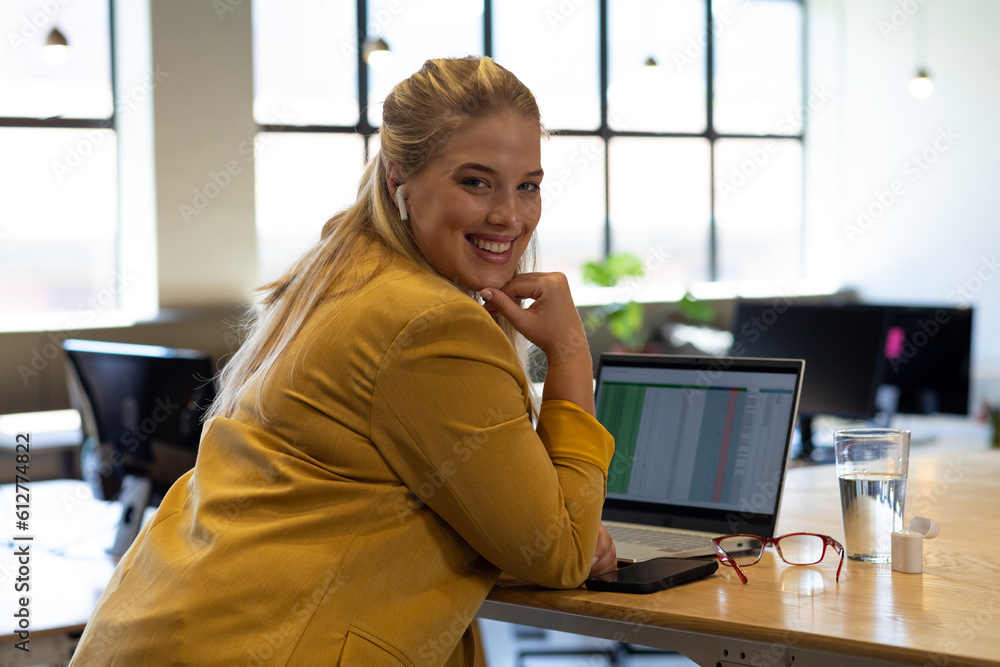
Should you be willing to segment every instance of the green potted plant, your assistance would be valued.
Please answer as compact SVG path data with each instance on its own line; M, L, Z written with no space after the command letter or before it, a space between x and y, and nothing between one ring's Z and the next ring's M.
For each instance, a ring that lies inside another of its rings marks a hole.
M591 332L606 323L609 332L619 343L622 349L630 351L641 351L649 335L649 331L644 331L644 311L642 305L630 299L625 302L617 302L596 307L588 313L585 323L586 331ZM631 253L623 252L609 255L605 260L587 262L583 268L583 278L585 283L606 287L615 287L623 278L630 277L638 280L645 276L645 270L639 258Z
M630 300L597 306L587 314L584 324L589 334L605 323L609 332L617 341L621 350L637 352L645 350L651 331L645 325L645 312L643 304ZM639 258L632 252L613 253L604 260L587 262L583 267L583 282L603 287L616 287L624 280L630 280L637 285L645 276L645 270ZM688 291L676 304L678 314L683 321L699 324L707 324L715 318L715 311L711 306L694 298ZM629 290L622 290L627 295Z

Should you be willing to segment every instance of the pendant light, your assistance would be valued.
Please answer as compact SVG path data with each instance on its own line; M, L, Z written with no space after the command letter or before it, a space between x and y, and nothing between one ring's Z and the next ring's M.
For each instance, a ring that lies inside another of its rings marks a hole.
M41 50L41 56L44 61L49 64L55 66L59 65L66 61L69 56L69 49L68 42L64 34L57 28L53 28L47 36L45 45Z
M363 60L374 69L383 69L391 65L393 58L389 45L384 39L380 38L367 38L363 45Z
M922 10L918 10L916 17L915 32L916 51L918 66L917 74L909 83L909 92L917 100L927 100L934 92L934 83L930 76L926 65L927 61L926 49L927 33L927 14L929 10L929 2Z

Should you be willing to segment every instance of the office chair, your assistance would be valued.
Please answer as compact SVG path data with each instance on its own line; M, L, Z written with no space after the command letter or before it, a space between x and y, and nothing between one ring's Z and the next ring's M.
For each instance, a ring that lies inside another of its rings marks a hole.
M203 414L214 396L213 369L210 357L200 352L150 346L69 339L62 343L67 361L65 366L71 405L80 412L84 438L80 466L84 480L89 483L96 498L121 501L123 514L111 553L120 556L131 544L142 526L142 517L147 505L157 505L171 485L195 464Z

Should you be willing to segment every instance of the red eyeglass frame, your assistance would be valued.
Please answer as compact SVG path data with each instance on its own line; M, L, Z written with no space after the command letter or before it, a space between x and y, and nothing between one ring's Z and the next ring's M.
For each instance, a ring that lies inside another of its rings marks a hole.
M762 542L760 553L755 561L744 565L743 567L749 567L759 562L768 544L773 544L782 560L791 565L812 565L821 562L825 556L827 547L832 547L840 556L840 562L836 575L836 580L839 584L839 578L843 565L845 553L844 547L836 540L830 536L813 533L799 532L787 534L772 538L766 538L749 534L734 534L717 537L711 540L721 564L733 567L740 578L743 584L747 584L747 578L741 568L721 546L720 542L728 538L739 537L752 538ZM779 543L781 539L796 536L815 536L824 540L824 548L818 560L811 563L791 563L785 559L781 551Z

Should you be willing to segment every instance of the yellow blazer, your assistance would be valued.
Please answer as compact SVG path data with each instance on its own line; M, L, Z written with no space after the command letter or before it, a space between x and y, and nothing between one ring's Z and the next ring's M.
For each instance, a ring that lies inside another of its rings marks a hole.
M507 337L479 304L454 285L373 242L360 251L351 272L363 284L355 293L321 304L286 351L264 387L267 423L255 423L244 411L206 423L195 468L177 482L120 563L87 626L71 665L353 665L471 665L473 646L469 625L501 570L534 584L569 589L582 584L593 561L613 439L594 418L569 401L544 402L535 428L529 420L527 383Z

